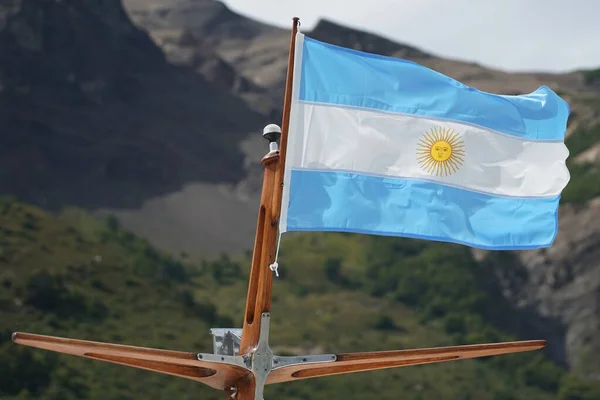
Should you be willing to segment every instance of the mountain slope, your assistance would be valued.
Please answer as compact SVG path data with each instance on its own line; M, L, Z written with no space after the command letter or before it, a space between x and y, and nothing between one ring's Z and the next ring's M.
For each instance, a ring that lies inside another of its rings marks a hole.
M551 339L551 353L557 362L576 368L589 378L598 379L599 366L584 356L599 348L596 300L600 286L600 264L594 254L600 243L595 227L597 198L600 194L600 96L596 71L576 71L565 74L531 73L508 73L457 60L444 59L410 46L323 20L306 34L319 40L350 48L412 60L482 90L497 93L514 94L530 92L542 85L550 86L569 102L572 112L567 133L570 152L569 167L572 173L571 181L563 194L563 207L559 220L560 232L554 247L546 251L519 252L510 260L492 264L506 299L515 309L529 314L534 322ZM220 3L213 1L156 0L152 6L129 0L125 4L137 24L147 29L155 40L166 35L196 37L219 57L234 67L240 75L265 89L268 97L281 108L288 49L289 31L267 27L240 16L235 16ZM158 213L128 212L124 221L133 229L138 229L149 218L158 218ZM185 25L172 16L195 8L203 10L205 16L199 20L187 20ZM249 24L254 27L243 35L231 27ZM167 48L170 55L185 51L183 46L172 45ZM269 102L259 97L247 99L262 104ZM158 4L169 13L158 13L154 7ZM256 162L262 154L258 150L254 155L248 153ZM153 236L152 232L143 228L139 232ZM175 193L169 199L184 198ZM194 236L190 228L186 240ZM514 272L510 264L523 275ZM247 246L251 244L249 236Z
M259 129L264 118L249 109L244 102L209 82L191 69L176 67L168 63L162 51L141 31L131 23L119 0L50 1L36 0L20 0L0 5L3 22L0 26L0 143L1 175L0 192L14 194L25 200L48 208L57 209L66 204L75 204L89 208L108 207L137 207L146 198L178 190L185 182L237 182L245 176L243 156L237 144L249 131Z
M233 81L243 81L249 89L233 91L254 108L271 117L270 121L278 123L282 105L289 44L289 31L268 26L236 14L216 0L155 0L151 1L125 0L125 5L134 22L147 31L154 41L163 48L170 60L178 62L192 58L191 54L210 53L214 63L225 63L235 70ZM238 184L222 186L219 196L199 185L192 184L181 192L148 200L143 209L122 211L113 209L130 229L152 239L156 243L172 251L201 252L209 256L222 251L240 251L251 248L255 218L246 218L237 209L255 215L261 179L259 161L266 151L266 144L262 143L258 132L244 141L248 177ZM573 112L570 123L568 135L578 126L586 126L599 118L593 114L597 108L584 99L600 99L600 91L587 80L582 72L563 74L539 74L533 73L513 74L482 67L476 64L441 58L411 46L322 20L307 35L326 42L381 54L406 58L430 67L482 90L499 93L526 93L546 84L561 93L570 104ZM224 234L219 241L203 228L202 220L213 220L213 216L196 208L193 201L201 193L205 193L213 203L222 202L235 210L235 217L229 218L226 212L221 215L223 225L236 226L240 234ZM166 242L153 227L172 219L182 220L182 229L185 233ZM187 221L181 219L180 214L183 209L193 216ZM210 244L193 246L192 242L203 243L205 237L211 237ZM185 15L202 15L197 18L184 18ZM182 245L173 246L173 241Z
M175 259L158 252L144 240L122 230L113 218L102 225L75 209L56 217L9 199L0 199L1 248L0 267L0 369L0 399L136 399L140 398L219 399L223 394L184 379L18 346L8 340L14 330L187 351L211 352L210 327L238 326L243 314L244 293L247 283L247 268L227 257L198 265ZM292 354L337 351L358 351L424 347L490 341L499 331L477 318L476 304L484 305L489 301L477 287L465 286L466 291L443 294L436 285L444 283L440 279L422 296L414 290L408 306L391 297L380 296L391 277L367 272L389 256L408 265L421 264L428 275L435 270L426 267L427 260L459 257L470 266L463 271L449 263L437 265L442 274L454 275L457 281L470 282L477 267L464 248L450 245L374 239L353 235L304 235L293 238L282 257L282 278L274 282L272 344L275 353ZM326 378L267 387L266 398L302 399L308 397L316 400L337 397L352 399L396 399L400 393L410 399L430 400L443 398L536 400L569 399L593 400L598 389L568 376L544 360L542 352L474 360ZM421 301L438 303L425 318L412 309ZM408 286L398 286L394 296L407 295ZM458 307L449 299L456 295L467 300ZM579 390L589 395L573 397ZM380 258L368 261L375 252Z
M13 0L0 3L0 164L0 190L53 210L68 204L82 205L101 214L115 211L122 223L164 250L214 257L224 251L237 255L252 247L262 170L258 162L267 149L260 135L261 122L278 122L290 33L237 15L213 0L179 0L125 1L134 20L150 33L155 42L131 24L118 0L59 1ZM598 380L598 364L586 356L598 348L597 303L599 283L596 250L600 245L594 222L597 217L596 204L600 191L600 90L597 70L564 74L509 74L460 61L443 59L409 46L322 20L309 34L321 40L383 54L407 57L483 90L505 93L524 93L545 83L558 91L572 105L567 144L572 153L568 163L573 176L563 195L560 235L552 251L514 253L512 258L496 260L485 254L490 284L499 291L516 324L506 330L521 335L542 335L551 340L550 354L557 363L574 368L585 377ZM303 267L296 280L311 281L310 264L298 261ZM412 281L397 273L390 281L397 285ZM288 289L304 293L308 288L292 284ZM448 325L461 327L461 322L451 319ZM302 250L310 254L315 248L306 245ZM422 307L414 312L421 318L425 313ZM405 270L390 260L390 264L407 274ZM351 242L361 251L363 243ZM427 259L414 267L420 270Z
M593 356L600 353L600 342L597 337L600 330L600 304L598 300L600 293L600 266L598 262L600 255L600 229L597 223L600 219L600 197L584 205L563 207L561 211L560 234L555 243L550 249L525 252L521 252L509 269L506 264L495 265L495 270L504 289L505 296L519 309L536 311L537 322L552 343L565 345L554 347L555 358L568 365L589 379L600 380L600 364L598 358Z

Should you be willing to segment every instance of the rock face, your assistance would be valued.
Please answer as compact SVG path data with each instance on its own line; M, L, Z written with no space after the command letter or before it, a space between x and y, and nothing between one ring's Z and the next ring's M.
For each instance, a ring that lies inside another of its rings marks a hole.
M534 308L540 317L558 321L564 332L552 331L552 335L564 335L564 362L582 373L589 378L600 380L600 361L597 356L600 352L600 285L600 198L596 198L587 204L579 206L566 205L561 208L559 233L553 246L546 250L520 252L519 257L526 273L527 279L512 284L514 289L505 291L507 296L518 308Z
M171 61L177 64L189 64L209 80L215 79L243 98L256 110L274 119L280 119L280 112L282 98L281 87L271 91L270 79L281 81L287 67L287 54L289 46L289 35L286 31L257 22L234 13L222 3L212 0L123 0L132 19L140 26L147 30L156 43L163 49ZM267 71L255 77L251 72L264 65L270 65Z
M237 182L245 176L244 157L238 145L248 131L260 129L262 116L254 112L240 99L221 89L190 69L173 66L147 34L133 25L119 0L46 1L42 0L2 2L0 17L0 134L0 192L13 194L25 201L53 209L68 204L90 208L105 207L138 207L144 199L177 190L186 182Z

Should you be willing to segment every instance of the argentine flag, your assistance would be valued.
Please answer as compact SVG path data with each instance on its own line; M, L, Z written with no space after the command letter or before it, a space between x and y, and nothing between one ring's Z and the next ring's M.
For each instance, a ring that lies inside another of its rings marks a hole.
M407 237L457 243L477 248L503 250L549 247L557 234L557 215L560 195L570 178L566 163L568 152L564 139L569 110L568 104L549 88L542 86L531 94L514 96L485 93L413 62L356 51L320 42L297 33L292 98L285 171L280 231L331 231Z

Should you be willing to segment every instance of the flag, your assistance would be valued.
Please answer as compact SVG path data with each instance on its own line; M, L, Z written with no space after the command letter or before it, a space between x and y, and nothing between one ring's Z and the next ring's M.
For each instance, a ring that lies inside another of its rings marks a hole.
M569 105L546 85L529 94L514 96L482 92L414 62L357 51L317 41L298 32L296 39L292 100L279 231L331 231L407 237L456 243L484 249L530 249L550 246L556 236L560 195L570 178L566 163L568 152L564 139L569 110Z

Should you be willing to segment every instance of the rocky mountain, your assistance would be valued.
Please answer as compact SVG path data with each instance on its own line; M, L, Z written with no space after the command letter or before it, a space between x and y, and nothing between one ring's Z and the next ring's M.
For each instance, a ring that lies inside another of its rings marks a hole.
M289 45L289 31L266 25L234 13L221 3L213 0L124 0L125 6L133 21L150 35L172 62L190 65L207 78L229 83L223 86L247 102L254 109L275 122L280 120ZM240 251L251 247L255 220L246 217L247 213L255 214L259 193L261 171L258 161L266 151L258 132L244 140L247 178L235 185L221 185L216 193L205 185L200 187L193 183L186 187L182 192L148 200L142 210L113 210L127 227L145 236L153 237L155 242L170 250L191 252L204 251L205 255L216 254L221 251ZM441 58L406 44L398 43L367 32L357 31L323 19L307 34L319 40L357 49L413 60L485 91L510 94L531 92L542 85L547 85L564 95L570 103L573 113L569 130L569 134L579 126L600 119L587 100L597 98L599 91L587 81L582 71L565 74L531 73L508 73L483 67L473 63ZM217 221L214 213L203 213L192 200L200 192L214 203L225 203L243 212L218 216L223 225L240 227L240 235L225 235L226 241L217 240L215 235L208 234L203 226L204 220ZM154 228L170 220L182 220L181 235L174 232L166 238ZM207 237L216 238L206 242Z
M244 101L222 89L220 84L211 82L191 69L172 65L147 34L133 25L119 0L48 1L42 0L14 0L0 5L0 192L12 194L27 202L55 210L69 204L91 209L139 207L145 199L177 191L187 182L236 182L244 177L244 159L238 144L249 131L260 129L264 117L251 110Z
M518 308L534 308L539 316L555 320L562 331L566 363L591 379L600 380L600 361L595 355L600 354L600 342L597 337L600 329L600 253L600 198L596 198L583 205L566 205L561 211L561 234L553 246L545 251L520 252L519 259L527 279L520 280L500 279L504 284L510 285L512 289L506 291L506 295ZM495 270L502 274L501 267Z
M124 7L119 0L9 0L0 4L0 192L17 196L20 200L54 210L75 204L99 215L115 213L123 225L164 250L214 257L222 252L240 254L252 247L261 177L260 157L267 151L259 132L263 124L280 120L290 32L247 19L214 0L124 0ZM528 329L548 335L552 359L593 380L599 380L600 367L594 355L600 348L600 261L599 203L600 189L600 71L575 71L567 74L507 73L464 61L444 59L414 47L323 20L306 33L316 39L344 46L413 60L485 91L508 94L529 92L544 84L553 88L570 103L572 111L568 132L572 178L564 194L560 217L560 233L552 249L517 252L505 258L475 251L474 255L490 267L489 279L516 315L526 315Z
M491 278L514 309L526 315L531 329L538 330L549 340L549 350L555 360L561 364L570 367L586 378L600 381L600 363L596 355L600 350L600 341L597 336L600 331L600 237L600 196L584 204L566 204L561 208L559 218L559 233L553 246L547 249L515 252L513 257L499 257L489 265L494 274ZM489 252L479 252L475 255L480 259Z

